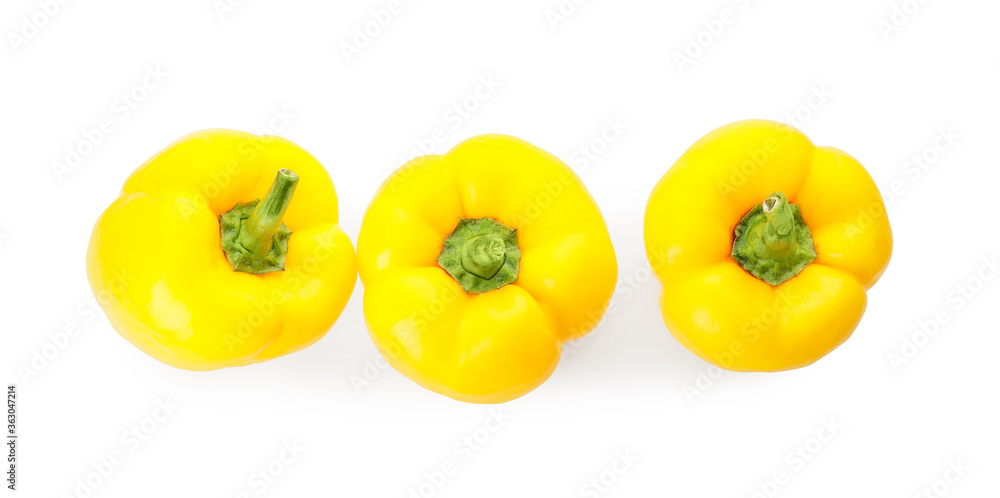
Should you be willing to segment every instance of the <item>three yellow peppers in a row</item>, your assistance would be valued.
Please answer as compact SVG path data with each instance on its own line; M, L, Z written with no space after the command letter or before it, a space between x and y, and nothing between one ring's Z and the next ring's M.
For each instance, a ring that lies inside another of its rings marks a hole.
M372 339L390 365L426 388L462 401L490 403L515 399L543 383L556 368L563 344L589 333L606 313L617 282L617 263L609 234L599 209L579 178L559 159L518 139L493 134L467 140L446 154L421 157L404 165L383 184L364 216L356 252L338 223L338 201L328 173L314 157L285 139L212 129L183 137L138 168L95 226L88 251L88 277L114 328L137 347L166 364L194 371L257 363L305 348L320 339L337 319L351 296L358 272L365 287L364 312ZM866 293L889 263L892 241L884 206L873 180L856 160L836 149L815 146L796 129L768 121L744 121L717 129L692 146L654 187L645 216L646 249L653 271L662 283L661 312L668 328L685 347L712 364L731 370L772 371L803 367L826 355L850 336L865 309Z

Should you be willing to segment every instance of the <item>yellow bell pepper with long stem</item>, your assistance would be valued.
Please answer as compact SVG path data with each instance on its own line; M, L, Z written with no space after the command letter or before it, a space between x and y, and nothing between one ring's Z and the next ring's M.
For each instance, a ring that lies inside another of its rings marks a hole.
M356 279L356 257L350 240L338 225L338 204L333 185L323 166L304 150L284 139L227 130L207 130L188 135L164 149L131 174L119 195L94 226L87 257L87 270L91 286L114 328L135 346L163 363L187 370L209 370L261 362L305 348L320 339L334 323L348 301Z
M667 327L681 344L708 362L725 369L739 371L777 371L802 367L817 361L847 340L859 323L866 306L866 291L876 283L888 264L892 249L892 234L883 201L871 177L854 158L835 148L814 146L802 133L788 126L770 121L752 120L728 124L708 134L688 149L655 186L647 205L644 228L647 257L663 287L659 303Z
M594 201L578 177L559 159L517 138L499 135L486 135L467 140L444 155L423 156L403 166L384 183L366 211L358 241L359 272L365 287L364 310L371 338L391 366L424 387L459 400L478 403L499 403L525 395L545 381L557 366L563 343L583 336L596 326L608 307L617 279L617 264L607 228Z

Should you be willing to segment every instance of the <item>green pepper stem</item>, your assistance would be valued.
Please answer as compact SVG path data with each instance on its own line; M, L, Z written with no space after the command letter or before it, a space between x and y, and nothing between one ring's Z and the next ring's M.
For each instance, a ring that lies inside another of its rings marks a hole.
M762 204L762 210L766 217L768 224L762 235L764 242L768 249L774 253L782 253L786 251L794 244L796 235L795 226L794 211L782 193L778 192L767 198Z
M516 230L506 226L492 218L486 217L477 219L461 218L451 234L444 240L437 261L440 267L455 279L467 294L479 294L496 290L517 280L521 253L518 243Z
M781 192L777 192L766 198L761 204L755 205L747 212L734 229L734 241L731 255L740 266L754 276L773 286L777 286L796 275L817 258L810 229L802 217L799 206L789 203Z
M499 236L490 234L474 237L463 244L461 248L461 265L466 271L483 279L490 279L500 270L506 259L505 241Z
M297 174L287 169L282 168L278 172L272 185L263 199L256 205L248 218L243 222L238 239L239 244L253 255L260 258L266 257L271 250L275 234L281 224L284 215L295 191L299 178Z

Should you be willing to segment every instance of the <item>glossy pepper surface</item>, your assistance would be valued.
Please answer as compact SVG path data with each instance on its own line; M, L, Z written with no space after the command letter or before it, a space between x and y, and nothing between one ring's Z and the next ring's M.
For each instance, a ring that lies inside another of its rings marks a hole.
M659 181L648 200L644 227L647 256L662 286L660 305L665 324L681 344L708 362L725 369L740 371L779 371L809 365L839 346L853 333L867 305L866 291L877 282L888 264L892 249L892 236L883 201L872 178L854 158L835 148L815 146L796 129L772 121L752 120L728 124L708 134L687 150Z
M607 228L594 201L578 177L561 160L519 139L501 135L486 135L466 140L444 155L424 156L407 163L386 180L367 209L358 242L359 271L365 287L364 308L370 335L387 361L397 370L424 387L459 400L484 404L512 400L542 384L556 368L563 343L583 336L596 326L608 307L617 279L617 264Z
M333 185L323 166L307 152L285 139L227 130L205 130L184 137L149 159L129 176L119 196L99 218L92 233L87 258L88 278L114 329L138 348L166 364L189 370L209 370L264 361L307 347L321 338L340 315L356 282L356 257L350 240L338 225L338 204Z

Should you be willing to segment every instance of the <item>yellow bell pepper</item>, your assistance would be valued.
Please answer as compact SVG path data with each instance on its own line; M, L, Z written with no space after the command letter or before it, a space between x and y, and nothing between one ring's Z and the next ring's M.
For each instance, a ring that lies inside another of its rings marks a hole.
M88 278L113 327L129 342L161 362L186 370L210 370L264 361L305 348L320 339L337 319L351 294L356 278L356 257L350 240L338 225L338 204L333 185L323 166L304 150L284 139L227 130L205 130L184 137L145 162L127 179L120 196L99 218L92 233L87 258Z
M721 368L737 371L777 371L802 367L817 361L847 340L858 324L866 307L866 292L884 272L892 251L891 231L882 198L871 177L855 159L835 148L814 146L800 131L776 122L753 120L728 124L708 134L688 149L656 185L647 204L644 227L647 256L663 287L659 303L665 323L677 340L696 355Z
M358 241L359 272L365 287L364 310L371 338L390 365L425 388L469 403L499 403L525 395L545 381L557 366L563 343L581 337L594 328L606 311L617 280L617 265L609 234L598 207L578 177L559 159L519 139L501 135L486 135L466 140L444 155L427 155L407 163L386 180L366 211Z

